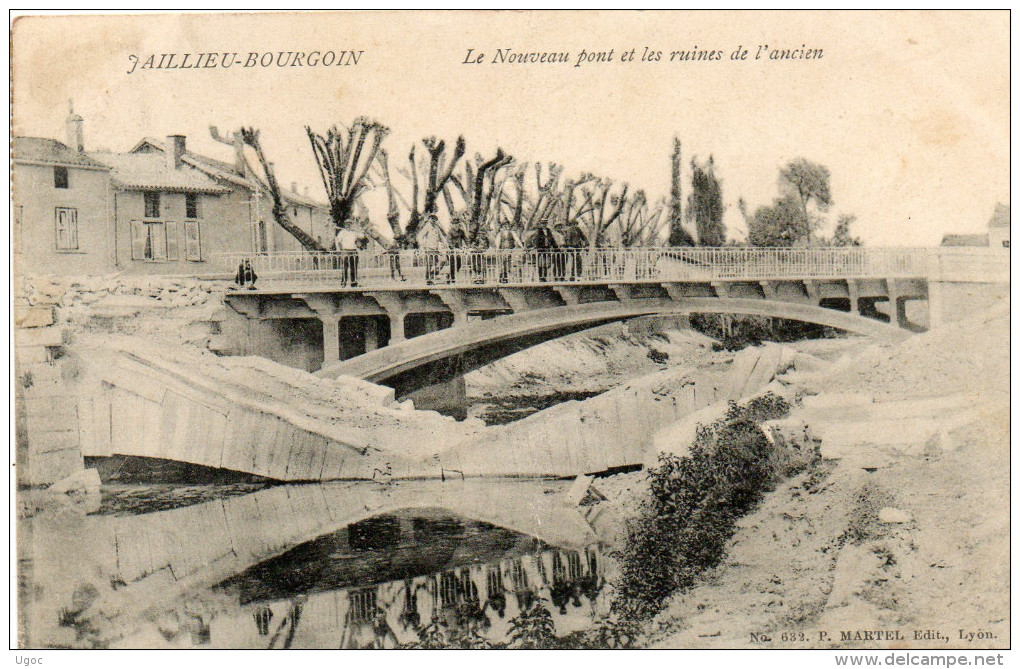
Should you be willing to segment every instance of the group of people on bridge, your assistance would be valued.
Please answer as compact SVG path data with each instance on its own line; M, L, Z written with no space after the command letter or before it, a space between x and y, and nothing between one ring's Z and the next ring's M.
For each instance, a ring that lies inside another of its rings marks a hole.
M588 246L588 240L576 222L561 223L551 228L547 219L542 219L535 228L521 234L505 223L501 224L490 234L482 232L471 236L463 223L453 222L448 232L441 227L435 215L428 215L416 236L404 234L396 237L387 249L390 278L396 281L406 281L401 263L401 252L417 250L416 256L424 265L426 283L430 285L442 283L454 284L466 272L471 283L485 283L491 278L506 284L520 272L523 264L532 263L539 282L574 280L581 275L583 264L582 253ZM340 229L335 239L334 248L340 259L342 286L358 287L359 259L358 252L367 248L368 240L363 232L349 226ZM505 252L516 250L523 252L518 254ZM486 253L498 250L505 253Z

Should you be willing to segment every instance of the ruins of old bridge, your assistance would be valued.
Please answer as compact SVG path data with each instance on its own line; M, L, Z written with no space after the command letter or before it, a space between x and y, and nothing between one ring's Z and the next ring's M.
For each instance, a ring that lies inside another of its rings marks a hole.
M357 286L342 285L342 259L332 255L258 256L251 259L260 277L257 289L233 291L226 298L252 331L289 319L322 324L318 375L343 378L326 385L363 384L356 391L376 399L363 405L374 417L370 425L352 425L332 403L303 398L294 373L255 357L177 359L136 341L106 342L109 359L96 358L97 392L77 403L79 453L87 457L141 456L248 473L279 481L547 476L568 476L642 464L645 432L710 405L755 393L789 365L777 347L747 348L748 359L729 368L732 379L686 378L689 370L678 369L676 379L653 378L655 392L627 387L501 428L458 426L393 404L393 396L412 395L418 407L435 408L420 397L464 404L464 371L543 341L600 324L658 314L723 313L754 314L813 322L867 335L892 339L912 336L905 302L926 299L932 323L950 320L1009 294L1008 253L984 250L836 249L667 249L611 251L543 257L527 253L362 255ZM441 262L457 264L461 266L449 284ZM396 393L351 378L389 385ZM886 302L884 320L876 303Z
M996 249L926 248L841 248L811 249L725 247L715 248L594 249L547 252L527 251L410 251L358 254L356 286L349 281L353 260L339 254L234 254L223 259L230 268L247 259L260 277L256 289L235 291L226 298L233 308L251 319L315 319L322 324L322 376L350 375L390 385L402 395L448 379L531 345L598 325L642 316L705 313L751 314L812 322L863 335L897 338L923 328L907 319L907 301L926 301L930 326L952 318L954 310L1008 290L1009 254Z

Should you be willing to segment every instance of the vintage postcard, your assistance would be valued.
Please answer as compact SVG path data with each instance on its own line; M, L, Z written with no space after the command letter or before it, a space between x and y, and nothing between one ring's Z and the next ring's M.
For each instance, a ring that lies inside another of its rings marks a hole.
M917 663L936 650L994 665L1011 645L1009 483L1010 105L1008 12L361 11L349 12L18 15L11 20L13 307L17 594L11 644L27 662L46 649L812 649L879 652L882 664Z

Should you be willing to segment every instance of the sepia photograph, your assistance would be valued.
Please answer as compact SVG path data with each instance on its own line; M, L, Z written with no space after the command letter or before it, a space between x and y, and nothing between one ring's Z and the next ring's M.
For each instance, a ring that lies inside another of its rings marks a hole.
M11 647L22 665L52 649L493 649L825 650L838 664L932 664L950 650L957 664L1001 665L1010 645L1010 11L364 11L309 12L21 13L10 17L11 418Z

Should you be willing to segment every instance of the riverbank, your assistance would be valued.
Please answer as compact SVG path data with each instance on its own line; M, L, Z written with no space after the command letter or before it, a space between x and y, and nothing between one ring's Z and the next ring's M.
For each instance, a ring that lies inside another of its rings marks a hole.
M914 338L896 346L866 346L812 374L790 375L812 406L795 409L787 424L805 424L821 437L821 465L780 485L754 512L740 520L722 565L703 576L699 585L670 599L662 613L650 624L642 645L663 648L903 648L1001 648L1009 646L1009 481L1008 304L973 318ZM648 490L644 473L634 473L595 482L621 515L632 517ZM878 642L860 630L883 630L889 633Z

